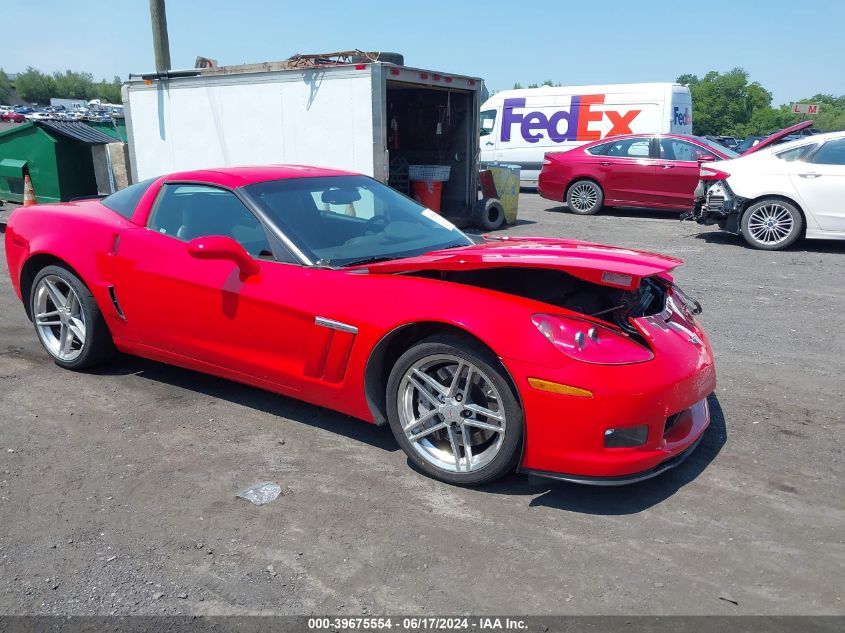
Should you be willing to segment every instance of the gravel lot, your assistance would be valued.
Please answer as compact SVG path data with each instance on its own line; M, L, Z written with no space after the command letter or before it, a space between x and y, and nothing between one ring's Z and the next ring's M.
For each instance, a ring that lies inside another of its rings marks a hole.
M532 194L523 194L519 223L502 233L574 237L664 252L686 259L676 278L705 305L702 320L716 349L720 385L712 402L715 420L699 450L680 468L649 482L613 490L582 487L516 475L484 489L460 489L437 483L412 470L388 431L273 394L126 356L96 373L69 373L53 365L41 349L5 274L0 277L0 614L198 613L444 614L844 614L843 447L845 243L806 242L785 253L752 252L736 238L655 212L616 211L595 217L576 217ZM260 509L234 497L238 490L261 479L279 482L285 493Z

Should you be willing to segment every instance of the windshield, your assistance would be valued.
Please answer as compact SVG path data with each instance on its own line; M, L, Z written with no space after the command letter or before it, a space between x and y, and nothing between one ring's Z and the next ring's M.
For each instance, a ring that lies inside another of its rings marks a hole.
M496 110L485 110L480 113L480 136L485 136L491 134L494 128L496 116Z
M269 181L246 186L243 190L311 261L321 265L337 267L418 255L434 250L456 246L465 246L473 243L470 239L444 218L383 184L364 176L333 176Z
M696 137L698 141L716 150L730 159L736 158L740 155L736 152L716 141L711 140L705 137L699 137Z

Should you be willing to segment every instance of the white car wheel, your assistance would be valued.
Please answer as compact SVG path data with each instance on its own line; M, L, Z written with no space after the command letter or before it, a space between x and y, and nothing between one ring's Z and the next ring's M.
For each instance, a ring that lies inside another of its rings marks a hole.
M801 236L803 229L803 218L801 213L795 205L782 199L769 198L758 202L750 206L742 216L741 228L743 237L750 246L763 250L782 250L793 244Z

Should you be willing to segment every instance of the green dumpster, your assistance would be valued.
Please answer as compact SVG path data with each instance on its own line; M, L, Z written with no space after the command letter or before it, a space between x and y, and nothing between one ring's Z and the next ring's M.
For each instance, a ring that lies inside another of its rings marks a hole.
M27 122L0 133L0 200L23 203L23 180L25 174L29 174L37 200L41 203L67 201L77 197L97 195L98 192L91 149L92 145L114 142L113 138L80 122L52 121L43 120L36 123Z
M99 122L101 121L88 121L87 125L112 137L117 141L128 142L128 137L125 118L121 117L114 117L109 121Z

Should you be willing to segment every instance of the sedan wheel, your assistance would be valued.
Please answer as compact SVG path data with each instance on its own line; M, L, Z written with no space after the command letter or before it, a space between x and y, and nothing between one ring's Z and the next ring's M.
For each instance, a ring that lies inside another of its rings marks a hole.
M589 180L579 180L572 184L567 192L566 201L570 211L576 214L583 215L592 215L598 212L602 208L603 202L603 193L599 185L593 181Z
M391 427L400 444L413 462L426 472L444 481L469 485L489 481L511 470L515 464L522 433L522 415L511 389L489 354L459 339L439 337L426 340L405 353L395 366L388 385L388 396L395 404L389 412Z
M767 199L754 204L747 209L742 218L742 234L747 243L753 247L764 250L780 250L786 248L795 242L801 235L803 228L803 219L800 212L793 204L781 199Z

